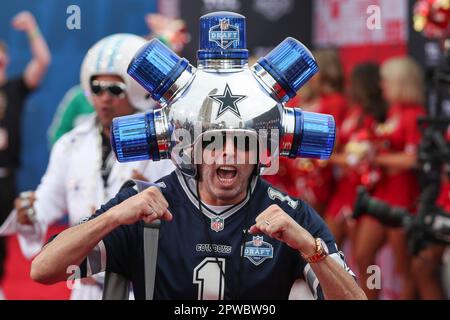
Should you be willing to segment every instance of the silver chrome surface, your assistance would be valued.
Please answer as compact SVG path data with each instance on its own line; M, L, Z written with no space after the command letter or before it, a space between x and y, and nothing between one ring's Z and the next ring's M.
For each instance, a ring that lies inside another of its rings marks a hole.
M247 65L239 69L224 69L198 68L190 85L185 88L182 93L167 106L163 108L155 118L158 122L156 127L161 157L165 153L164 148L169 145L168 132L170 127L170 132L179 129L189 134L189 145L193 145L201 136L204 131L211 130L246 130L257 131L261 129L280 129L284 106L272 98L267 91L255 78ZM179 154L180 148L170 149L171 157L182 171L189 175L195 175L196 171L192 154L187 157ZM209 96L225 95L227 86L232 96L245 96L237 102L238 114L228 110L219 114L221 103ZM184 147L182 152L193 152L193 148Z
M168 131L168 127L167 116L164 109L154 110L154 116L156 136L158 148L160 159L166 159L170 158L170 135Z
M290 100L289 96L287 95L285 91L267 71L261 66L257 62L249 69L254 73L255 77L271 94L275 99L283 103L285 103Z
M178 94L182 92L182 90L192 82L195 76L195 74L196 68L190 65L187 69L183 71L179 77L172 85L167 91L160 99L159 103L163 106L167 106L170 102L176 98Z
M168 118L175 129L180 128L190 130L197 126L204 131L218 129L257 129L278 128L280 124L282 109L282 105L276 102L255 80L252 74L248 68L243 69L235 72L226 72L207 70L198 70L194 80L181 97L168 107ZM210 97L211 96L224 95L227 84L233 96L245 96L245 98L236 103L240 117L229 110L220 115L218 114L220 103ZM193 136L194 139L198 137Z
M292 146L294 138L295 126L295 116L293 108L284 108L283 113L281 124L281 131L280 152L280 156L289 156Z
M229 72L230 69L240 69L244 68L248 66L248 60L246 59L207 59L203 60L198 60L198 68L201 69L223 69L220 71L225 72Z

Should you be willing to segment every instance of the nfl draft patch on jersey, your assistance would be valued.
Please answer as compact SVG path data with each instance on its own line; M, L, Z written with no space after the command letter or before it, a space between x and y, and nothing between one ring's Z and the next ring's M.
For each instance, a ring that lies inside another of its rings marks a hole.
M273 246L269 243L264 241L263 236L253 236L252 240L245 243L244 257L248 258L255 266L259 265L267 259L273 258Z

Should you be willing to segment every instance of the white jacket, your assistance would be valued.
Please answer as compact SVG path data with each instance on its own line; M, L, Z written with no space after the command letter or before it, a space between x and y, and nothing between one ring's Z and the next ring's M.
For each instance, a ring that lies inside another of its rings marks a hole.
M112 167L105 189L101 173L101 139L94 113L90 118L60 138L53 147L47 169L36 191L36 200L34 204L37 221L33 226L23 226L18 224L15 209L11 214L0 229L0 235L12 234L17 232L22 252L26 258L30 258L37 254L43 246L48 226L61 219L67 213L71 227L85 218L89 216L103 204L116 195L123 183L131 178L133 169L137 170L152 182L172 172L175 167L170 160L156 161L145 161L125 163L120 163L114 158Z

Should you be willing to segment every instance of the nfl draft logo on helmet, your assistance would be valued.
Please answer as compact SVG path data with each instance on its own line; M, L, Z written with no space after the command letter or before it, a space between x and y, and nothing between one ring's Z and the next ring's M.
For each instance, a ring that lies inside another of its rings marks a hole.
M234 43L239 43L239 30L236 26L231 25L229 19L225 18L220 20L218 25L211 27L209 31L209 41L214 42L219 46L224 49L228 48Z

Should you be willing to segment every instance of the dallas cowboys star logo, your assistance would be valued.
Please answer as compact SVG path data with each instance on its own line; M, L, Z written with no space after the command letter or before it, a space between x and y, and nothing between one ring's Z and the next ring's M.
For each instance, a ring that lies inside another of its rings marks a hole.
M216 120L221 116L227 111L229 110L230 111L238 117L241 118L241 116L238 108L237 105L238 102L243 100L248 96L242 95L233 95L227 83L223 95L210 95L209 97L215 101L220 103L220 105L216 118Z

